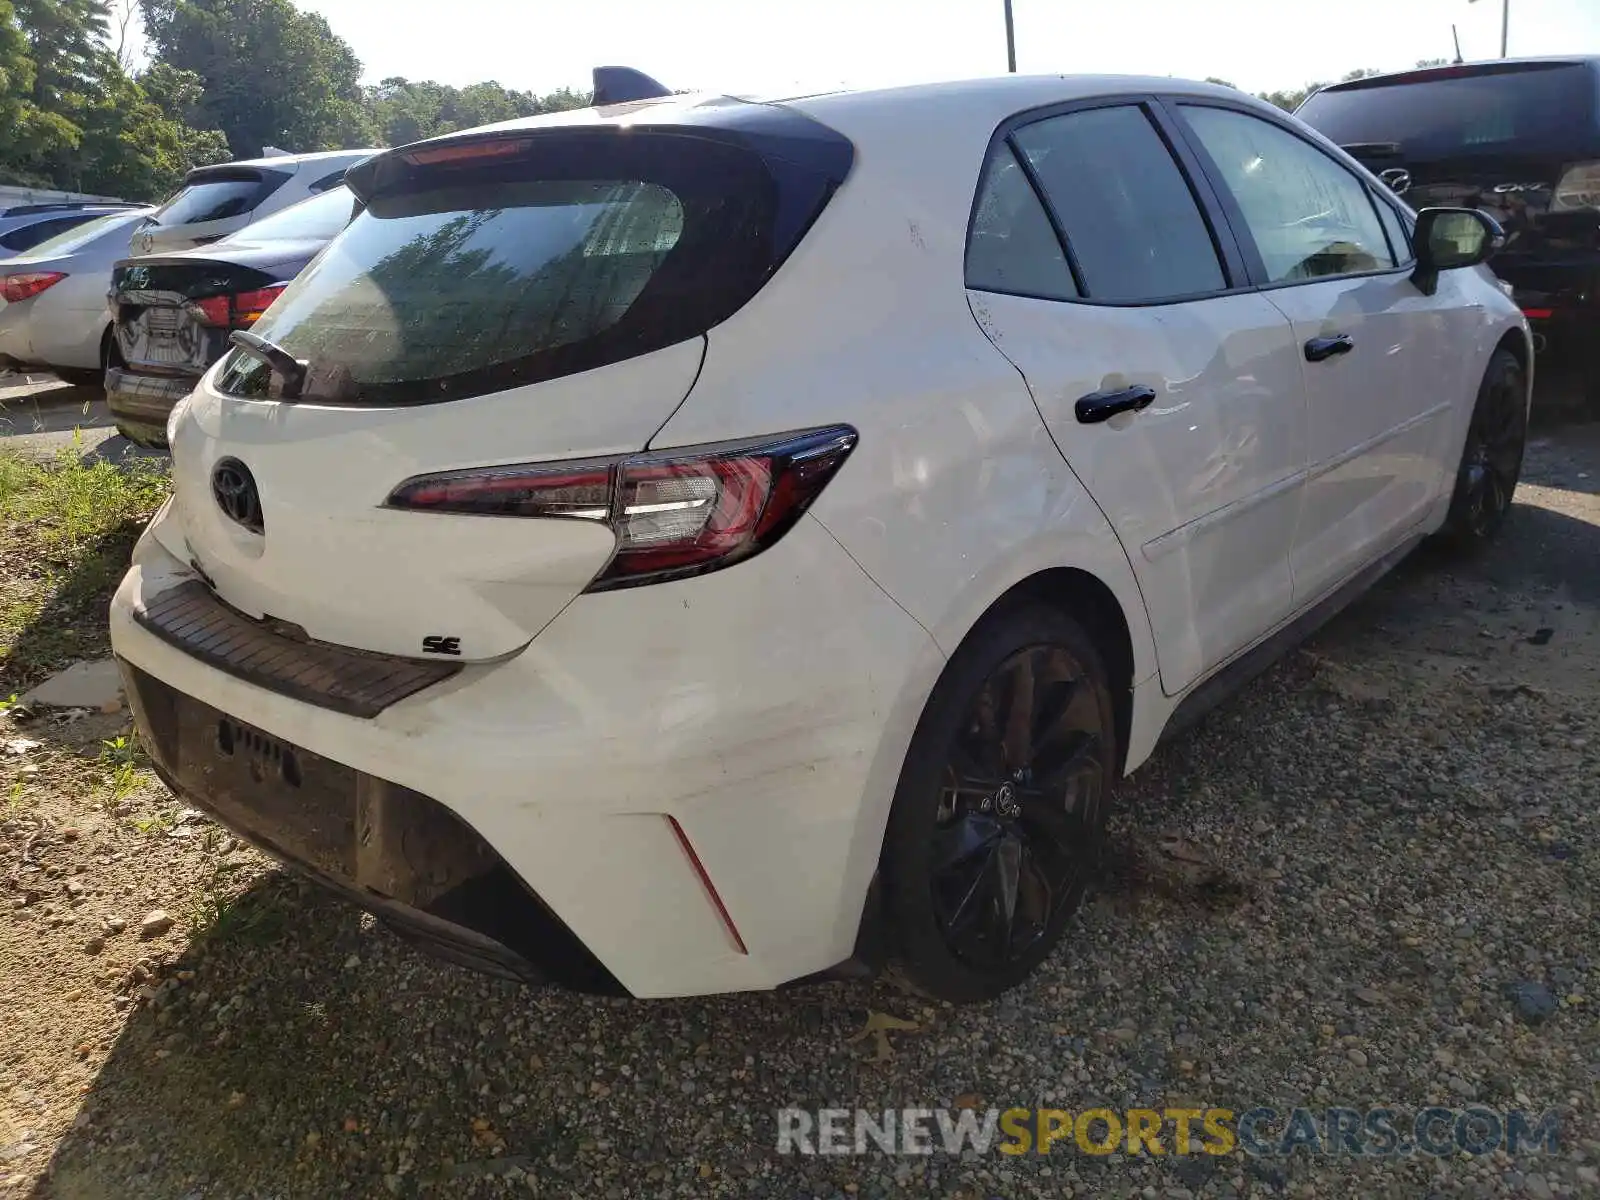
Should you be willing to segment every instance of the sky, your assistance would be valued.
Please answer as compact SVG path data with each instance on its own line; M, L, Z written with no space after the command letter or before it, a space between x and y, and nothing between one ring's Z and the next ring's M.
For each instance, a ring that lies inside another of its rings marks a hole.
M563 86L586 89L592 66L612 63L637 67L673 88L776 95L845 87L865 87L1000 74L1006 69L1002 0L561 0L449 0L297 0L301 7L319 11L364 61L366 82L394 75L458 85L493 79L508 87L544 92ZM1403 69L1423 58L1453 57L1451 23L1456 23L1466 59L1492 58L1499 54L1501 0L1020 0L1014 0L1019 72L1106 72L1224 78L1252 92L1290 88L1360 68ZM1600 54L1600 0L1511 0L1510 54Z

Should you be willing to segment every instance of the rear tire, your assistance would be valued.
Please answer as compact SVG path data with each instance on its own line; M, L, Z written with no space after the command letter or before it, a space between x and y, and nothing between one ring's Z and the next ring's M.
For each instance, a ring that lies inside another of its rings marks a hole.
M1450 506L1440 539L1456 552L1476 553L1496 536L1512 503L1523 460L1527 431L1527 396L1525 372L1515 356L1503 348L1493 354L1479 390L1462 453Z
M1053 950L1097 871L1108 802L1118 756L1116 725L1106 671L1092 642L1078 623L1056 610L1031 602L1006 606L985 618L957 651L934 689L913 737L891 811L881 862L894 963L891 969L917 992L960 1004L993 998L1024 980Z

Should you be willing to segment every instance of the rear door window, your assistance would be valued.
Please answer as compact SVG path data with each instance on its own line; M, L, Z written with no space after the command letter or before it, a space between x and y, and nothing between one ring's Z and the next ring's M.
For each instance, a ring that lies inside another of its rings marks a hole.
M566 132L530 137L526 151L506 144L400 153L375 166L365 208L283 294L253 330L309 364L302 398L329 403L390 405L443 401L557 377L659 349L701 334L733 313L762 286L842 178L764 159L751 149L705 137L629 130L624 133ZM238 395L269 395L271 372L257 359L235 353L218 379L219 388Z
M967 255L967 286L974 289L1049 299L1068 299L1079 295L1062 247L1043 205L1009 144L1000 144L990 158L978 196Z
M1361 179L1309 142L1266 120L1226 109L1183 104L1181 110L1238 205L1263 264L1268 282L1278 283L1376 271L1396 265L1366 185Z
M1065 233L1085 293L1090 299L1128 303L1180 298L1223 290L1227 283L1211 234L1183 172L1144 111L1134 104L1076 111L1019 128L1011 139L1039 179Z
M79 214L34 222L0 236L0 246L14 253L29 251L65 231L74 229L91 219L94 214Z
M288 178L276 171L234 171L224 175L196 177L153 214L154 224L169 227L196 224L235 217L250 213Z

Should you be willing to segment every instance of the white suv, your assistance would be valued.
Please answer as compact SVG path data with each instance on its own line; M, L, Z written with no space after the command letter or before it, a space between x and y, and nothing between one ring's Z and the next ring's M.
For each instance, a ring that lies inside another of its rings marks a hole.
M133 255L168 253L214 242L270 214L341 185L346 169L379 152L360 149L268 157L197 168L188 173L181 188L150 216L146 223L136 228L128 244Z
M141 540L110 617L142 736L171 787L248 837L438 950L485 968L644 997L762 988L889 963L926 992L955 1001L987 997L1020 981L1057 943L1091 876L1111 786L1158 742L1436 531L1471 545L1496 530L1516 485L1528 408L1531 348L1523 318L1483 266L1496 227L1473 211L1411 212L1348 157L1291 118L1229 90L1163 78L1017 78L766 103L680 97L511 123L387 152L349 175L366 208L203 380L170 423L176 493Z

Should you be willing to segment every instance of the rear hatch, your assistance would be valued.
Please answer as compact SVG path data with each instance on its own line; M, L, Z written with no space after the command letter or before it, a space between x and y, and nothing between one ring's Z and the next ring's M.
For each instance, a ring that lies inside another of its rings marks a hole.
M736 311L764 285L805 232L847 172L852 150L839 135L786 109L738 102L673 100L516 123L403 148L362 165L349 181L366 206L254 327L254 334L304 367L300 393L262 359L234 350L197 388L173 429L176 504L157 536L203 571L222 600L249 615L288 623L313 639L390 654L495 658L523 646L606 566L616 545L609 526L591 519L404 511L385 502L400 484L421 474L534 462L571 464L575 476L599 459L640 451L686 397L700 369L707 330ZM259 504L257 521L242 523L219 503L213 484L245 480Z
M153 214L147 223L134 233L129 246L133 254L150 254L181 250L215 241L248 224L252 211L294 176L294 170L232 164L194 169L186 176L183 187Z
M1564 263L1600 252L1600 73L1585 60L1541 60L1452 66L1360 80L1327 88L1309 98L1296 115L1337 143L1395 188L1412 207L1457 206L1481 208L1505 227L1508 242L1493 264L1504 273L1532 265Z
M110 298L117 347L128 367L136 372L198 376L225 353L230 329L249 326L278 293L279 286L293 278L324 242L293 241L208 247L191 251L121 260L113 269Z

